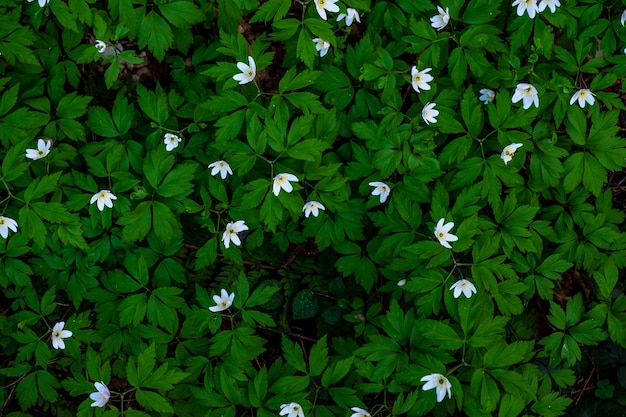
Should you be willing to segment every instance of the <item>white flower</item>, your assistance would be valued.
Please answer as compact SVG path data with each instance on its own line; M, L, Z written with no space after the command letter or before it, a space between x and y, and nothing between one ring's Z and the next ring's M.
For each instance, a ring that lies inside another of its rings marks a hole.
M339 14L336 20L338 22L343 19L345 18L345 22L347 26L351 26L351 25L355 19L358 23L361 23L359 14L358 13L354 8L347 8L347 14L342 14L344 13Z
M486 106L489 102L493 102L495 98L495 93L493 90L487 89L482 89L478 91L482 94L479 98L479 100L484 102Z
M164 142L166 145L166 151L171 151L176 148L177 148L182 139L177 136L177 135L170 133L166 133L164 136Z
M623 27L626 23L626 11L625 9L621 16L621 20L620 20Z
M406 279L402 279L397 282L397 286L401 287L405 285L406 283Z
M427 124L431 123L435 123L438 121L434 118L439 115L439 111L434 109L436 105L436 103L427 103L422 110L421 114L424 120Z
M65 322L59 322L55 324L52 330L51 342L54 349L65 349L65 344L63 340L65 338L71 337L73 335L72 331L64 330Z
M305 204L303 208L303 212L305 213L305 217L308 218L311 213L312 213L314 217L318 217L319 212L318 209L325 210L325 207L320 203L316 201L310 201Z
M236 246L240 246L241 244L240 238L238 237L238 233L249 229L243 220L235 222L229 222L226 227L224 234L223 232L222 240L224 243L225 248L229 248L231 240Z
M560 4L559 0L541 0L538 6L538 10L539 12L543 12L547 6L549 8L551 12L551 13L555 13L557 7L560 7L561 4Z
M252 56L248 56L248 65L242 62L238 62L237 66L241 73L233 76L233 80L239 81L239 84L245 84L253 81L256 75L256 65L254 60Z
M423 390L428 390L436 388L437 402L441 402L444 398L447 392L449 398L451 398L451 385L447 378L440 374L435 373L422 377L420 381L427 383L423 385Z
M523 109L528 109L533 103L538 109L539 105L539 100L537 91L533 85L526 83L519 83L516 88L515 92L512 98L512 103L517 103L518 101L523 100Z
M330 12L339 12L339 7L335 3L339 0L315 0L315 5L318 13L323 20L327 20L326 9Z
M449 14L449 8L444 9L438 5L437 7L439 14L434 16L430 18L431 24L432 27L439 31L446 27L449 22L450 17Z
M233 175L233 173L231 169L229 164L225 161L221 160L213 162L209 166L208 164L208 168L212 168L211 175L214 176L220 173L222 179L226 178L228 174Z
M90 394L90 399L94 401L91 405L93 407L103 407L109 400L110 396L110 392L107 386L102 382L95 382L94 385L97 391Z
M97 206L100 211L103 211L105 206L113 209L113 204L112 200L116 200L118 198L108 190L102 190L97 193L93 195L90 201L90 205L97 201Z
M51 141L42 139L38 139L37 149L26 149L26 157L35 160L41 159L49 154L50 147L51 145Z
M280 416L286 415L286 417L304 417L304 413L302 407L297 403L293 402L289 404L282 404L280 407L281 409L279 413ZM319 0L316 0L316 4L317 2Z
M213 296L213 300L218 305L209 307L209 310L213 312L219 312L223 311L227 309L231 306L235 296L235 293L229 294L225 289L221 289L221 296L215 295Z
M370 182L369 185L373 187L375 187L371 194L372 195L380 195L380 203L384 203L387 199L390 193L390 187L386 184L382 182Z
M4 216L0 216L0 236L2 236L5 240L8 236L8 230L11 229L14 233L15 231L16 234L18 225L16 221L10 218Z
M511 161L515 153L518 148L523 146L523 144L517 143L512 143L504 148L501 154L501 158L504 162L506 166L510 160Z
M434 233L440 244L449 249L453 247L447 242L453 242L458 240L458 236L448 233L454 226L453 222L446 223L444 226L444 218L441 218L438 222L434 230Z
M570 105L574 104L575 101L578 100L578 103L581 108L585 108L585 102L592 106L595 102L594 95L589 89L580 89L575 93L570 100Z
M365 410L358 407L352 407L351 410L355 412L355 413L350 416L352 417L371 417L371 415Z
M512 7L517 5L517 15L522 16L526 10L530 18L534 18L539 11L536 0L516 0L512 3Z
M286 173L277 174L274 178L273 183L273 192L275 196L279 195L281 188L285 190L288 194L293 190L293 186L290 183L290 181L298 182L299 180L295 175Z
M96 40L94 47L97 49L100 54L104 53L107 47L106 43L105 42L100 40Z
M320 57L324 57L327 53L330 47L330 43L320 38L315 38L311 41L315 42L315 46L317 51L320 53Z
M454 298L458 298L462 292L468 299L473 295L471 294L477 292L474 284L467 280L461 279L453 284L450 288L450 290L454 289L454 295L453 293Z
M48 4L50 0L38 0L38 3L41 8L42 8L47 4ZM28 0L29 3L35 1L33 0Z
M424 90L430 90L430 86L426 84L434 79L430 74L426 74L432 70L432 68L427 68L422 71L419 71L416 66L413 66L411 72L412 81L412 85L415 91L419 93L420 92L420 88Z

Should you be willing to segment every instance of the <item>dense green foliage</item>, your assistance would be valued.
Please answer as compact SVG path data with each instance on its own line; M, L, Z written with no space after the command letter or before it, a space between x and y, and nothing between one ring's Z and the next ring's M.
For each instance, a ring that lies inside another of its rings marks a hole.
M622 275L626 264L625 215L617 192L623 189L626 143L619 128L626 71L624 6L613 1L563 0L535 13L502 0L380 0L326 0L325 21L313 0L48 0L0 0L0 392L0 416L274 416L300 405L306 416L352 416L351 407L367 409L372 416L499 416L618 415L626 404L626 300Z

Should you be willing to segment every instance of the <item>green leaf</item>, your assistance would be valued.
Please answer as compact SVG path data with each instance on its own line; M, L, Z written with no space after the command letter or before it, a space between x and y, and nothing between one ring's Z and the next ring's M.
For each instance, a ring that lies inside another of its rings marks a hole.
M134 118L134 110L133 106L128 104L128 101L120 91L117 96L115 100L113 105L112 112L113 120L117 128L118 134L122 135L128 132L130 128Z
M146 201L141 203L132 211L126 213L117 221L120 225L125 226L122 231L122 236L124 240L132 242L144 239L150 230L152 221L152 217L150 209L151 203Z
M49 193L53 191L57 188L60 176L62 172L58 171L56 173L38 178L31 182L30 183L24 194L24 199L26 203L28 203L33 200L40 198Z
M311 349L309 356L309 370L308 375L312 377L319 376L323 372L327 365L329 360L328 356L328 352L326 334L315 343Z
M194 24L201 22L206 18L202 11L191 1L175 1L168 3L158 3L159 10L168 21L174 26L180 28L187 28Z
M541 397L536 403L531 406L531 410L538 415L545 417L556 417L562 415L567 407L572 403L572 399L560 396L558 392L553 392Z
M270 0L260 5L250 20L250 23L262 22L268 22L271 20L279 21L285 17L291 6L291 0Z
M119 136L119 132L114 124L108 111L101 107L100 106L89 107L87 124L93 133L105 137L115 137Z
M531 354L534 346L534 341L520 341L511 343L512 344L499 343L492 345L485 354L483 361L485 367L492 368L506 368L523 361L529 359L529 354Z
M72 92L61 99L57 105L56 114L58 117L68 119L75 119L83 115L87 112L87 106L93 97L85 96L78 96L76 92Z
M165 56L166 51L173 45L174 36L171 27L167 24L163 18L152 10L140 19L138 29L138 44L139 48L144 48L147 46L157 60L161 61Z
M195 172L197 168L197 164L187 163L179 164L171 171L167 175L157 189L158 194L164 197L175 197L186 196L192 191L193 187L191 181L194 177Z
M152 201L153 216L152 218L154 231L157 237L163 241L168 242L176 237L180 234L181 226L178 218L174 214L169 207L158 201Z
M306 373L306 365L301 347L297 344L292 342L284 335L282 337L282 350L287 364L299 371Z
M170 402L164 397L154 392L150 391L146 391L141 389L138 389L135 391L137 402L148 411L153 411L164 414L173 414L174 410Z
M328 387L336 383L346 376L350 370L352 366L353 360L352 356L333 363L324 371L321 382L324 387Z
M256 408L260 408L263 403L267 393L268 386L268 382L267 371L264 365L256 374L253 379L249 379L248 389L248 393L251 405Z

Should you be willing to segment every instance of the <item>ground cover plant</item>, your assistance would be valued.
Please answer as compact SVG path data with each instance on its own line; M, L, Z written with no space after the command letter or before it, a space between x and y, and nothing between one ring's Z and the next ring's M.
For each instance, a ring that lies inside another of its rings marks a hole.
M626 4L615 1L521 0L432 1L301 0L0 0L0 415L24 416L321 416L619 416L626 405L626 300L623 277L626 264L625 202L624 79L626 72Z

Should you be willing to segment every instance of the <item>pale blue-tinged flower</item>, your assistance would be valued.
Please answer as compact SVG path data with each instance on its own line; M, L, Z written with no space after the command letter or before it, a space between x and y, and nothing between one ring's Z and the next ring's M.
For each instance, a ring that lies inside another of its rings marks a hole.
M535 17L535 16L539 11L537 3L537 0L515 0L512 4L512 6L517 6L517 12L516 10L518 16L522 16L526 11L531 19Z
M482 94L479 96L479 100L483 102L486 105L494 100L496 95L494 91L489 89L482 89L478 91Z
M216 295L213 296L213 299L217 306L208 307L211 312L219 312L223 311L227 309L231 306L235 296L235 293L229 294L225 289L221 289L220 296Z
M375 196L378 195L380 196L380 203L384 203L387 199L390 193L390 187L386 184L383 182L370 182L369 185L373 187L374 187L374 189L371 194Z
M623 27L626 23L626 10L624 10L621 16L621 19L620 20Z
M362 409L358 407L352 407L351 410L355 412L350 416L353 417L371 417L371 416L367 410Z
M166 133L164 136L164 142L166 145L166 151L171 151L176 148L177 148L182 139L177 136L177 135L170 133Z
M280 173L275 176L273 182L273 192L275 196L279 195L281 189L282 189L289 193L293 190L293 186L290 183L290 181L297 182L299 181L295 175L287 173Z
M293 417L304 417L304 413L302 407L297 403L293 402L289 404L282 404L280 407L281 409L279 413L280 416Z
M458 298L462 292L466 298L471 298L472 294L477 292L474 284L467 280L461 279L454 283L450 288L450 290L454 290L453 294L454 298Z
M43 158L48 155L50 150L51 144L51 140L38 139L37 149L26 149L26 157L30 159L37 160Z
M42 8L47 4L48 4L50 0L38 0L38 3L41 8ZM35 1L33 0L27 0L29 3Z
M511 161L517 149L523 146L523 144L517 143L512 143L504 148L501 154L501 158L504 162L506 166L510 160Z
M59 322L55 324L52 330L51 342L54 349L65 349L65 344L63 340L65 338L71 337L73 335L73 331L65 330L64 329L65 322Z
M412 86L416 92L420 93L420 88L423 90L430 90L431 86L427 83L434 79L430 74L426 74L432 70L432 68L427 68L421 71L418 70L416 66L413 66L411 72L412 82Z
M315 44L316 50L320 53L320 57L324 57L327 53L331 45L330 43L320 38L315 38L312 40Z
M320 16L323 20L327 20L326 11L333 12L339 12L339 7L335 3L339 0L314 0L317 11Z
M533 103L538 109L539 103L538 93L536 89L533 85L526 83L517 84L515 92L512 98L512 102L516 103L521 100L523 101L523 109L528 109Z
M303 210L304 214L307 219L311 213L314 217L318 217L319 211L320 210L325 210L325 208L320 202L316 201L309 201L304 205Z
M97 201L97 206L100 211L103 211L105 206L113 209L113 200L118 198L108 190L102 190L97 193L93 195L90 201L90 205Z
M229 164L225 161L221 160L213 162L209 166L208 164L208 168L212 168L211 175L215 176L219 173L222 179L226 178L228 174L233 175L233 173L231 169Z
M454 227L454 222L449 222L444 224L445 219L441 218L438 222L434 230L435 235L441 245L449 249L453 247L447 242L453 242L458 240L457 236L448 232Z
M16 221L10 218L4 216L0 216L0 236L5 239L8 237L8 233L9 229L16 233L18 225Z
M437 121L435 117L439 115L439 111L434 109L436 105L436 103L427 103L423 108L421 113L424 120L427 124L434 123L438 122Z
M222 238L225 248L229 248L230 242L234 243L237 247L241 245L241 241L238 235L241 232L249 229L244 220L240 220L235 222L230 222L228 223L224 232Z
M239 82L239 84L245 84L253 81L256 75L256 65L254 60L252 56L248 56L248 65L242 62L238 62L237 66L241 73L233 76L233 79Z
M90 394L90 399L94 401L91 405L93 407L104 407L110 398L110 392L107 386L102 382L95 382L94 385L97 391Z
M438 5L437 7L439 14L436 15L430 18L431 24L432 27L439 31L446 27L448 24L450 19L449 12L449 8L444 9Z
M571 106L577 100L580 107L584 108L587 102L591 107L595 102L594 94L588 89L580 89L571 97L570 102Z
M358 13L354 8L347 8L347 14L342 14L344 13L339 14L336 20L338 22L345 18L345 21L347 26L351 26L351 25L355 19L358 23L361 23L359 14Z
M555 13L557 7L560 7L561 4L560 4L559 0L541 0L539 4L538 5L538 10L539 12L543 12L546 8L547 7L550 9L551 13Z
M451 398L451 385L447 378L440 374L435 373L422 377L420 381L427 383L422 387L424 391L425 390L436 389L437 402L443 401L447 392L449 398Z
M407 281L406 279L402 279L397 282L397 286L401 287L405 285Z
M104 41L100 40L96 40L94 47L97 49L100 54L104 53L107 47L107 45Z

